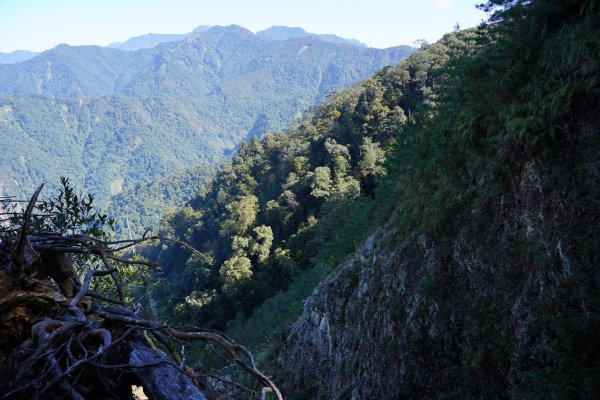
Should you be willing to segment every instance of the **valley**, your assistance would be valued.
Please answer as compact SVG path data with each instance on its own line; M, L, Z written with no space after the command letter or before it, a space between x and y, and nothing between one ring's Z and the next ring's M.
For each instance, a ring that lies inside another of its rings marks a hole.
M71 47L64 44L22 63L0 65L0 138L11 151L0 155L0 173L3 177L5 193L24 195L43 180L54 186L60 176L66 176L96 196L98 201L106 208L114 195L185 171L202 163L213 163L232 154L240 142L254 136L261 137L267 132L284 128L298 120L316 103L323 100L331 91L348 87L386 65L394 64L415 50L408 46L380 50L326 42L317 37L289 35L282 39L272 36L267 41L238 25L200 30L184 40L161 44L156 48L127 51L93 46ZM145 220L135 231L139 234L152 225ZM111 211L120 215L122 211L113 205ZM175 197L170 205L183 200Z

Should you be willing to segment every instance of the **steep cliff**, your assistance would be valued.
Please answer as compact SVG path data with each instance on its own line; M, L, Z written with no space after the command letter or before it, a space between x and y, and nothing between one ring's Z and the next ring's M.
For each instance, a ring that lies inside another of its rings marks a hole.
M592 205L579 202L575 193L585 194L593 202L598 203L600 182L600 165L597 161L573 166L570 183L561 185L553 178L546 161L527 162L513 181L512 190L503 194L487 209L485 220L462 219L457 228L431 235L414 232L402 238L391 226L380 229L365 242L364 248L327 280L321 283L305 302L303 315L288 329L278 352L276 363L287 389L301 398L359 399L382 398L482 398L596 398L600 393L597 335L600 327L599 302L600 273L593 264L599 219Z
M597 77L600 70L600 11L594 1L550 0L523 2L492 0L480 7L493 12L490 25L477 31L476 44L454 54L439 75L433 75L430 98L424 100L414 120L397 137L394 153L386 163L387 175L376 191L372 209L389 209L388 216L353 259L331 271L329 279L321 283L305 302L303 314L282 336L272 360L288 392L300 398L365 399L377 398L444 399L591 399L600 396L600 245L600 121L597 111L600 101L600 87Z

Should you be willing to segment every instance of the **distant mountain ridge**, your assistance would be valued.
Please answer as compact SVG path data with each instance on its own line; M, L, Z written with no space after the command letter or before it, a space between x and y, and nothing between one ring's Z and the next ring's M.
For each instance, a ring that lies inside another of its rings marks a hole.
M254 70L268 70L270 74L278 70L277 77L292 71L279 71L284 65L274 61L283 61L287 70L301 70L306 67L305 58L325 69L318 74L313 74L304 78L315 80L319 79L319 90L324 94L343 81L354 82L368 75L367 71L393 64L416 50L409 46L399 46L386 49L378 49L346 46L324 41L319 37L307 36L275 41L264 40L241 26L216 26L202 32L196 32L184 41L165 43L155 48L135 51L123 51L112 48L96 46L71 46L62 44L24 63L0 65L0 94L10 95L23 94L33 94L58 98L87 98L118 94L140 98L153 95L141 86L162 92L172 92L177 87L197 96L197 88L215 79L220 80ZM185 83L175 80L166 86L155 76L150 79L151 75L164 75L166 68L178 70L172 72L176 75L187 74ZM342 61L344 65L327 64L337 59L344 60L348 58L360 58L359 63ZM175 65L169 63L173 57L182 57ZM302 56L299 63L288 60ZM199 75L208 75L201 80ZM188 87L194 87L193 91L189 92ZM247 80L239 83L248 84Z
M184 40L198 33L206 31L214 27L210 25L200 25L190 32L182 34L168 34L150 33L137 36L128 39L123 42L118 42L110 43L107 47L127 51L134 51L153 48L161 44L166 43ZM316 34L307 32L303 29L298 27L274 26L265 30L257 32L256 36L269 41L275 41L286 40L301 37L317 37L324 41L332 43L361 47L368 47L367 45L355 39L348 39L332 34ZM6 53L0 52L0 64L8 64L19 63L35 57L41 53L24 50L17 50L10 53Z
M277 41L309 36L310 37L316 37L327 42L367 48L367 45L355 39L348 39L332 34L316 34L307 32L303 29L298 27L274 26L265 30L257 32L256 35L264 39L269 40Z
M9 64L22 62L30 59L38 55L40 53L33 52L26 50L16 50L10 53L6 53L0 52L0 64Z
M292 123L308 109L333 91L349 87L384 66L395 64L416 50L406 45L383 50L335 44L313 37L302 37L279 41L268 41L239 26L212 27L204 32L197 32L185 40L161 44L151 49L124 51L109 47L60 45L30 60L17 64L0 65L0 142L16 151L0 153L0 174L3 178L5 193L23 194L41 182L56 183L59 175L68 175L98 196L101 202L139 183L147 183L185 170L202 162L211 163L229 153L246 137L263 135L268 131L280 129Z
M256 36L269 41L279 41L302 37L317 37L324 41L332 43L361 47L368 47L367 45L355 39L348 39L332 34L318 34L310 33L299 27L274 26L262 31L256 32ZM206 31L213 27L209 25L200 25L191 32L184 34L161 34L151 33L131 38L122 43L111 43L108 47L116 48L121 50L132 51L143 49L153 48L163 43L178 41L187 39L197 33Z
M206 31L213 26L207 25L202 25L197 27L191 32L183 34L162 34L150 33L130 38L124 42L118 42L109 44L108 47L114 48L127 51L135 51L137 50L154 48L160 44L176 41L183 40L191 36L195 33Z

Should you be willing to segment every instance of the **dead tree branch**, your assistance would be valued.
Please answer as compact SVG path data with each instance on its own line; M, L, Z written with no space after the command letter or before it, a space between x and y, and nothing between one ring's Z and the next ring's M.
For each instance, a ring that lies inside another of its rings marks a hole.
M15 337L15 343L3 343L0 335L0 375L7 377L0 385L0 400L27 398L39 399L62 398L81 400L92 397L96 398L124 396L133 384L143 383L146 393L155 399L168 398L172 392L185 393L185 399L206 399L199 390L199 377L208 377L264 399L267 393L273 393L278 400L282 400L282 395L272 380L258 369L251 352L222 333L211 330L182 331L164 323L142 318L126 305L124 287L119 271L119 266L137 266L149 268L157 272L162 271L158 265L143 260L123 259L118 253L145 241L165 241L177 244L196 254L201 254L186 243L172 238L145 235L141 238L113 242L82 234L62 234L55 232L32 232L32 218L43 184L34 193L24 212L11 214L22 219L17 231L11 226L0 226L0 318L14 312L21 316L35 315ZM186 364L186 348L196 341L204 342L211 348L217 347L223 351L215 351L231 365L236 365L260 382L262 389L257 392L213 374L201 376ZM52 265L41 266L35 265L55 253L97 257L105 269L93 269L86 272L82 285L78 282L71 294L60 293L40 274ZM117 293L118 299L91 291L93 280L110 275ZM172 357L171 361L149 340L150 333ZM83 302L86 297L102 302L88 309ZM158 382L164 375L170 378ZM12 265L12 274L6 273Z
M33 195L23 215L23 222L19 239L17 244L13 262L13 278L18 281L24 267L24 259L23 261L25 247L29 242L28 238L31 221L31 215L34 209L38 197L45 184L41 184Z

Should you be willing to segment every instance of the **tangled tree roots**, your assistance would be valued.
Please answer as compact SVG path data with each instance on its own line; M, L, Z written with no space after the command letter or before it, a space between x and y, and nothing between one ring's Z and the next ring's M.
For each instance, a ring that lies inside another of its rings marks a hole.
M111 262L133 263L115 256L115 251L139 242L156 238L143 238L137 241L105 242L82 235L62 235L54 233L31 233L29 222L40 187L21 216L23 222L15 228L0 225L0 399L144 399L206 399L214 385L228 388L229 398L282 398L280 392L270 379L256 368L252 355L245 348L219 332L204 330L188 332L175 329L171 326L142 318L139 313L127 307L123 300L118 271ZM211 374L203 374L185 364L185 346L192 341L202 341L220 349L219 354L251 375L259 382L262 389L255 391ZM72 285L63 285L56 279L59 289L48 279L52 265L40 266L44 253L50 251L59 254L79 253L99 257L106 269L88 271L82 285L76 276L71 276ZM121 299L113 299L98 295L90 290L91 281L100 276L111 276ZM72 298L67 292L69 287L75 288ZM150 263L140 263L149 267L158 268ZM97 304L90 306L90 296Z

